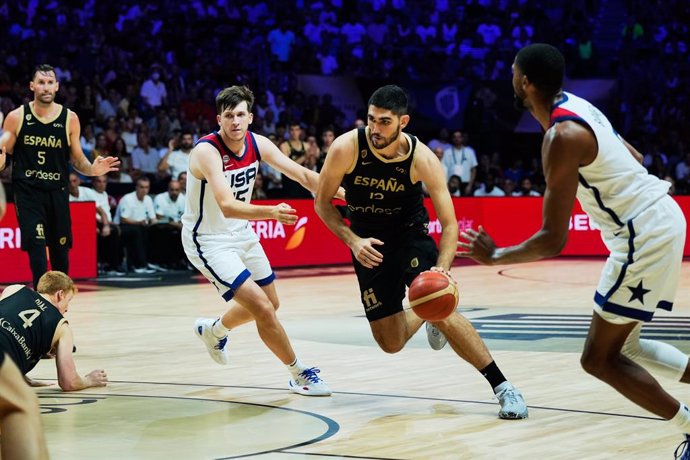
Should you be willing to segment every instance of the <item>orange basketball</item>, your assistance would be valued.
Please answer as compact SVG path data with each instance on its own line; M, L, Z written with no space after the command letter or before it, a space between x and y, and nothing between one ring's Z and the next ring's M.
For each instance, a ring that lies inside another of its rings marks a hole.
M425 320L432 321L439 321L444 319L450 315L456 308L458 303L459 297L457 286L449 277L442 273L431 271L425 271L418 275L412 282L409 288L408 295L409 302L412 309L416 315Z

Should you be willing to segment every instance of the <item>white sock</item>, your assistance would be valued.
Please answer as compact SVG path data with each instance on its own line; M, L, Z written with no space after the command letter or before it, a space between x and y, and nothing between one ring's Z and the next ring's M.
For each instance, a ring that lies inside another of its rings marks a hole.
M301 363L301 362L298 358L294 358L296 359L290 364L286 366L293 376L296 377L303 371L307 368Z
M680 381L687 367L689 358L686 354L674 347L666 343L658 341L645 339L640 339L640 332L642 323L635 327L628 337L622 349L622 354L632 360L644 367L654 374L660 375L675 381Z
M690 434L690 409L685 404L681 402L679 410L673 418L668 421L673 424L679 428L682 432L686 434Z
M221 319L219 317L214 323L212 327L212 332L214 336L221 339L227 336L229 329L225 327L222 323Z

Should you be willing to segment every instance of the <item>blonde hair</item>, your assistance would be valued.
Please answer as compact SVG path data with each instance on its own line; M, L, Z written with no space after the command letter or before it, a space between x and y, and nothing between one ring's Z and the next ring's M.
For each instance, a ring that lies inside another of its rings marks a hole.
M58 271L48 271L40 278L36 289L38 293L52 295L61 290L67 293L71 291L76 294L78 290L74 284L73 280L69 276L62 272Z

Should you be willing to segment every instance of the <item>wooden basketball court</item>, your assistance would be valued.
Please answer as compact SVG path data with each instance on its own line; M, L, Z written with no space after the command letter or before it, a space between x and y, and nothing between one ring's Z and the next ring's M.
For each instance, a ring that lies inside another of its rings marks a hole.
M527 420L505 421L497 419L498 404L484 378L448 348L435 352L428 347L423 327L400 354L386 355L374 343L359 300L356 279L348 268L324 270L315 277L309 270L279 271L278 290L282 303L279 314L303 363L318 366L335 394L326 398L308 398L287 391L288 372L261 342L252 323L231 332L230 345L234 362L228 366L215 365L191 329L197 316L216 316L226 308L213 287L204 280L182 285L136 288L83 284L67 315L75 332L77 366L81 373L105 367L112 382L105 388L63 394L55 385L38 389L49 450L54 459L312 459L614 459L670 459L682 436L676 430L631 403L580 369L579 356L591 314L593 291L604 260L562 259L505 267L457 266L452 270L460 285L460 306L485 339L501 369L524 394L531 412ZM690 263L683 264L682 283L673 313L660 312L642 334L668 341L688 354L690 345ZM54 362L43 359L30 377L55 383ZM666 381L662 384L677 397L690 402L689 385Z

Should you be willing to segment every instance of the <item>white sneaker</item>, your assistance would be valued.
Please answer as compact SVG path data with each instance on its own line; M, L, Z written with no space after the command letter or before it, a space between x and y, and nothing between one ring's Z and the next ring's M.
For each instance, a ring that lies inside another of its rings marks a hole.
M213 326L218 319L206 318L200 318L195 321L195 334L203 341L207 348L209 354L213 360L219 364L225 365L230 362L229 351L227 347L227 334L224 338L219 338L214 335L212 331Z
M133 271L137 274L152 274L156 272L155 270L147 268L148 267L140 267L138 268L134 268Z
M523 419L528 417L528 409L523 397L519 390L512 386L512 384L508 384L508 386L496 394L497 397L501 406L498 415L500 419Z
M441 350L447 343L447 339L443 333L432 323L426 322L426 330L428 342L430 346L433 350Z
M330 389L317 374L321 371L317 368L309 368L298 374L297 378L289 380L289 389L297 394L309 396L330 396L332 393Z
M165 268L164 268L157 264L149 263L148 263L146 268L147 268L154 271L155 272L166 272L169 270Z

